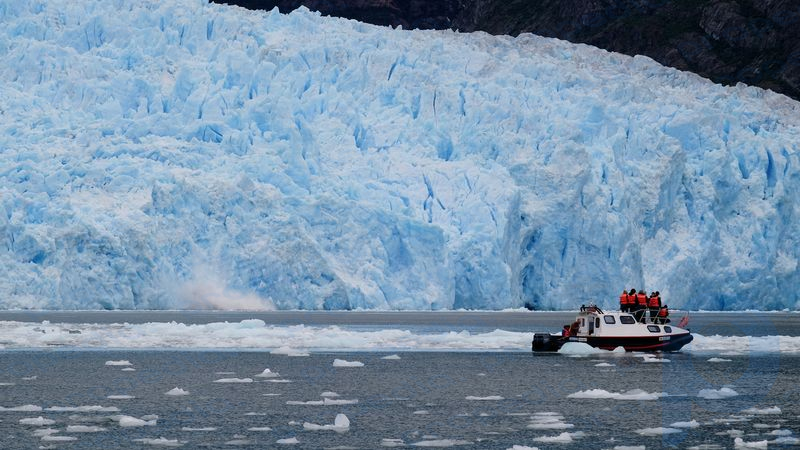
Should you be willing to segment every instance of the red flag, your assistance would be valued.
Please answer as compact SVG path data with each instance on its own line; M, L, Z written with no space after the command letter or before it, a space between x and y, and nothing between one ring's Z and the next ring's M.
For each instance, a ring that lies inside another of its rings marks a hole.
M679 321L678 326L680 328L684 328L688 325L689 319L688 313L687 315L683 316L683 318Z

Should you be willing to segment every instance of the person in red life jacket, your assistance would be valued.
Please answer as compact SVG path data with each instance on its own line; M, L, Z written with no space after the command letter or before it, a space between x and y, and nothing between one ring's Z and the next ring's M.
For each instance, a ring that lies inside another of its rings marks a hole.
M562 331L562 338L564 339L568 339L571 334L569 325L564 325Z
M636 289L631 289L628 293L628 307L627 312L631 314L635 314L637 308L636 299Z
M651 322L656 323L656 319L661 306L660 297L658 292L654 290L651 294L648 300L648 304L650 319Z
M660 324L663 324L670 323L668 306L665 304L659 309L658 314L658 320Z
M639 322L643 323L646 321L647 303L647 295L643 290L639 290L639 291L636 295L637 304L636 308L636 312Z
M628 312L630 311L629 300L628 294L626 290L623 290L622 293L619 298L620 304L620 311L623 312Z

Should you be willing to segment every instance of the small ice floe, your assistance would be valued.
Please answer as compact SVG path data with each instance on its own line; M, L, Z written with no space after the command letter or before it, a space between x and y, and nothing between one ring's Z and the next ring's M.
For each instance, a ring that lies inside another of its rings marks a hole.
M289 438L279 439L275 442L278 444L291 445L300 443L296 437L291 437L293 438Z
M116 400L135 399L135 396L131 395L124 395L120 394L122 395L111 395L107 396L107 399Z
M793 434L794 433L790 430L786 429L776 429L778 430L773 430L767 434L774 436L789 436Z
M718 390L712 389L704 389L699 391L697 396L701 398L708 399L724 399L734 397L739 395L736 391L728 387L724 387Z
M179 447L185 444L185 441L180 441L176 439L173 440L164 438L165 437L160 437L156 439L152 438L145 438L133 439L134 442L139 442L147 445L167 447Z
M125 371L130 372L135 371L137 370L132 367L126 367L122 369L121 370L121 371Z
M721 358L715 357L713 357L709 359L708 358L707 362L732 362L732 360L730 359Z
M602 363L595 364L595 367L616 367L614 366L616 365L605 362L600 362Z
M45 442L65 442L76 441L78 438L70 436L65 436L53 434L47 434L49 435L41 436L41 440Z
M321 397L326 398L332 398L341 396L338 393L330 391L325 391L320 394Z
M396 354L391 354L393 355L389 355L381 357L382 360L400 360L401 358L400 356Z
M29 405L24 405L13 407L0 407L0 412L6 411L13 412L37 412L42 411L42 407L40 406L28 404Z
M566 342L557 352L564 355L577 356L582 356L586 355L608 353L608 351L596 348L589 345L585 343L577 342Z
M677 428L665 427L655 427L651 428L647 428L639 429L635 430L636 433L645 436L657 436L669 434L679 433L683 431Z
M744 432L742 430L734 429L730 429L722 432L718 432L714 435L723 436L736 437L743 436Z
M287 379L279 379L275 378L277 379L268 379L264 380L265 382L278 383L292 383L292 381Z
M250 378L222 378L212 381L215 383L252 383L254 379Z
M762 409L756 408L755 407L742 410L743 413L748 414L758 415L777 414L781 414L781 409L776 406L766 408Z
M636 355L636 356L643 358L643 362L646 363L665 363L670 362L670 360L665 358L659 358L652 354L645 353Z
M778 445L787 446L795 446L800 444L800 439L793 437L786 436L784 437L779 437L775 440L769 441L769 443Z
M361 362L357 361L348 361L340 359L334 359L333 363L333 367L362 367L365 365Z
M0 382L0 386L15 386L15 383L11 382Z
M640 446L616 446L611 450L646 450L646 446L642 445Z
M669 394L663 393L650 393L640 389L635 389L619 393L611 392L601 389L589 389L591 390L581 391L568 395L567 398L594 399L634 400L656 400L661 397L665 397Z
M417 410L412 413L412 414L417 415L428 415L430 414L428 410Z
M155 426L157 422L157 418L149 419L148 421L148 416L144 416L142 419L130 416L124 415L118 415L116 416L111 416L110 419L114 421L118 422L119 426L126 428L133 427L151 426Z
M768 440L756 441L752 441L748 442L737 436L734 441L734 449L768 449Z
M60 430L52 428L39 428L41 429L34 430L31 434L35 437L41 437L58 433L60 432Z
M267 397L274 396L279 396L282 394L278 393L263 393L260 395L265 396L269 396Z
M225 442L225 445L236 446L247 446L253 443L252 442L251 440L240 438L230 440Z
M466 396L465 399L471 401L495 401L504 400L504 397L495 395L491 396L487 396L483 397L477 396Z
M268 415L266 413L256 412L248 412L243 415L245 416L264 416Z
M126 360L109 360L111 361L106 361L105 364L107 366L133 366L131 365L133 364Z
M97 405L83 405L81 406L52 406L45 409L45 411L56 412L120 412L119 408L111 406L112 407L108 407Z
M391 438L383 438L381 441L380 445L383 447L388 447L392 448L397 447L403 447L405 446L405 442L401 439Z
M43 426L55 424L56 422L55 420L49 419L40 416L35 418L24 418L19 420L19 423L23 425L39 426Z
M99 426L76 425L69 425L66 429L66 433L90 433L103 432L107 429Z
M25 381L32 381L37 379L39 377L34 375L35 376L30 376L20 378Z
M342 433L348 431L350 427L350 422L348 418L345 414L340 413L335 416L334 424L330 425L320 425L307 422L303 422L303 428L308 431L334 431L338 433Z
M474 444L470 441L451 439L434 439L432 440L425 440L409 444L409 445L419 447L451 447L465 445L470 445Z
M573 424L564 422L564 417L557 413L543 412L545 413L535 413L530 418L530 422L527 426L528 429L547 430L560 430L574 428Z
M751 420L751 418L746 416L731 416L724 418L715 418L711 421L714 423L721 424L727 424L736 423L747 422Z
M287 401L286 404L289 405L321 406L333 406L344 405L357 404L359 400L355 399L340 399L328 398L326 397L321 400L301 401Z
M218 427L182 427L181 429L182 431L191 432L206 432L217 431Z
M700 423L697 421L693 419L693 420L686 422L687 421L679 422L675 422L671 424L670 423L670 427L675 428L690 428L692 429L700 427Z
M556 436L545 436L533 438L533 441L537 442L548 443L572 443L576 439L584 437L584 433L579 431L577 432L564 432Z
M254 376L264 378L278 378L280 377L279 373L275 372L273 372L268 368L266 368L260 373Z
M272 350L270 353L274 355L283 355L291 357L304 357L309 356L309 353L304 351L283 346Z
M176 387L169 391L164 394L164 395L173 396L182 396L189 395L189 391Z
M272 428L268 427L252 427L247 429L249 430L247 431L260 432L265 432L272 431Z

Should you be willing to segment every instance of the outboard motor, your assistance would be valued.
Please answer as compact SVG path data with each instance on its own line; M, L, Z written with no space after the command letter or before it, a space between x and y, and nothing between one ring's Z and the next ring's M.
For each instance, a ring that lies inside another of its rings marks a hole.
M532 343L532 351L537 352L552 352L557 351L561 347L560 342L558 336L554 336L548 333L535 333Z

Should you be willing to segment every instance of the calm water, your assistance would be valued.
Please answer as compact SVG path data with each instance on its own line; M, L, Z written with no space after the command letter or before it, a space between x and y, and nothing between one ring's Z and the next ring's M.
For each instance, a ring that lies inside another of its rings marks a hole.
M0 408L36 405L43 411L0 411L0 448L142 448L158 442L183 444L184 448L378 448L391 444L453 445L457 448L505 449L517 445L544 448L613 448L617 446L733 448L737 436L747 442L794 438L800 430L800 355L775 353L742 355L676 353L657 356L669 360L658 362L633 354L574 357L530 354L525 348L517 352L402 352L396 360L381 359L387 353L367 352L313 353L306 357L291 357L260 352L95 350L63 349L0 350ZM416 327L429 330L552 329L571 317L567 314L388 313L115 313L94 313L88 320L83 313L1 313L0 320L91 322L181 321L193 324L257 317L271 324L334 324L356 328ZM800 321L794 314L705 314L692 314L693 330L708 335L797 335ZM573 394L594 389L594 397L607 397L634 389L668 395L652 400L623 400L611 398L569 398ZM347 432L305 431L302 423L333 424L337 412L345 414L352 424ZM353 404L321 406L286 404L322 400L322 392L336 392L341 400L358 400ZM158 416L155 426L121 427L114 415L137 417ZM76 407L93 405L119 408L117 412L51 411L51 407ZM268 367L288 383L278 383L255 377ZM46 428L59 430L50 436L77 438L68 442L41 440ZM24 425L20 420L39 417L55 421L52 425ZM334 359L363 362L363 367L333 367ZM737 394L723 399L702 398L700 391ZM67 432L67 427L79 425L98 427L96 432ZM108 366L107 361L129 360L135 371L124 371L125 366ZM675 433L649 435L645 428L670 427ZM218 383L222 378L252 378L252 383ZM163 395L177 386L189 392L185 397ZM299 443L287 446L277 441L295 437ZM669 425L694 421L695 429ZM132 399L108 399L114 395L130 395ZM29 320L8 315L29 314ZM270 431L251 431L255 428L270 427ZM137 441L164 437L165 441ZM556 442L541 441L560 436Z

